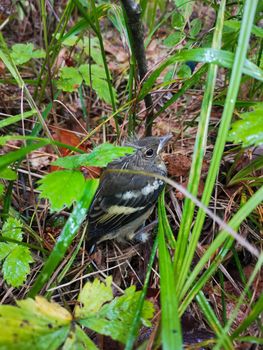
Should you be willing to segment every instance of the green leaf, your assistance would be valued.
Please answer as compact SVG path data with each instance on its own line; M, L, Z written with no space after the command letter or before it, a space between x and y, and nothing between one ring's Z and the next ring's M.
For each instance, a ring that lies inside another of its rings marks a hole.
M65 350L99 350L97 347L91 340L87 335L78 325L74 325L71 330L64 344L62 349Z
M8 255L5 260L3 264L3 276L7 283L14 287L18 287L18 286L22 285L25 280L27 275L30 271L29 264L33 262L31 254L28 248L23 246L16 245L16 246Z
M56 350L62 345L68 335L71 324L72 318L71 314L68 311L57 304L49 302L42 297L36 297L36 300L28 299L20 301L17 301L18 306L0 305L0 327L1 331L0 344L0 349L5 349L16 350L14 349L26 350L30 348L37 350Z
M8 238L13 239L18 241L22 241L22 229L23 225L20 220L15 219L17 218L9 217L4 224L2 230L2 236Z
M165 75L163 79L163 82L167 83L169 82L173 79L174 75L174 69L172 69L168 71Z
M0 261L1 261L7 257L10 252L14 249L14 245L13 244L0 242Z
M42 50L34 50L34 46L31 42L26 44L15 44L12 46L11 55L12 58L17 65L21 65L27 62L33 58L44 58L45 56L45 51L41 49Z
M183 29L185 25L185 20L183 16L179 13L176 11L173 15L171 20L172 26L176 29Z
M136 311L137 303L141 293L136 291L134 286L127 289L122 297L113 298L111 286L112 278L108 277L103 283L96 279L93 283L89 282L85 285L78 298L79 303L75 308L74 313L74 317L65 309L58 304L52 302L48 302L45 298L38 296L34 299L28 299L17 301L17 306L0 305L0 327L1 331L0 344L0 349L20 349L27 350L30 346L34 349L49 350L61 348L62 344L64 350L81 349L99 350L80 327L80 325L84 325L102 334L106 334L124 343L128 334L127 330L130 326ZM151 326L150 320L153 316L154 309L152 303L145 301L143 307L141 321L145 326Z
M8 180L16 180L17 176L17 173L11 169L9 168L2 168L4 169L0 169L0 178L2 178Z
M186 79L190 78L192 74L191 69L190 67L185 64L184 64L180 66L177 72L177 76L182 79Z
M167 46L168 47L172 47L178 44L184 37L184 36L181 32L177 31L177 32L170 34L163 42L163 44Z
M59 158L51 164L63 167L69 169L75 169L81 166L91 166L104 167L110 162L117 158L119 158L134 152L134 148L130 147L125 147L115 146L111 144L105 143L95 148L90 154L84 154L80 155L70 156Z
M91 73L92 87L95 91L99 98L100 98L106 102L106 103L111 104L111 99L108 85L104 68L98 65L93 64L90 68L90 70L88 64L84 64L79 67L79 70L82 75L85 82L88 86L91 86L90 77L90 71L91 69ZM113 94L116 103L117 97L116 99L117 94L115 89L112 86L113 90Z
M60 69L60 76L57 82L57 86L58 88L64 90L62 91L70 92L77 91L78 88L82 82L82 77L79 72L78 68L72 67L64 67Z
M263 103L256 105L254 111L244 113L240 115L241 119L233 123L231 129L229 133L229 140L235 143L242 143L242 147L257 146L263 144Z
M98 38L92 38L84 37L84 50L87 55L90 55L96 64L102 67L103 65L103 57L101 51L99 42ZM89 39L90 41L90 52L89 49Z
M74 201L79 201L82 196L83 190L85 186L85 181L84 177L80 171L75 171L65 170L63 171L57 171L50 173L40 180L38 183L40 183L39 189L41 193L39 198L46 198L50 200L51 206L51 211L58 211L66 207L70 207Z
M192 20L190 24L190 35L193 39L194 38L198 35L201 30L202 26L202 21L198 18L196 18Z
M174 3L177 9L181 12L185 19L186 20L188 20L192 12L193 4L194 6L193 2L189 1L181 0L174 0Z
M105 283L101 282L97 279L93 282L87 282L82 290L79 295L78 300L81 306L77 305L74 312L76 318L84 318L93 314L96 314L101 308L103 304L113 299L113 295L111 285L112 281L112 277L110 276L106 278Z
M29 265L33 260L30 252L28 248L21 245L21 246L15 243L0 243L0 261L4 260L2 268L3 276L5 281L13 287L17 287L21 285L25 280L27 275L30 271ZM2 236L6 238L13 239L17 241L22 241L22 223L18 220L16 218L8 217L2 228Z
M79 38L76 34L72 33L68 33L70 32L66 33L64 37L62 37L64 47L65 46L75 46L79 40ZM61 34L62 33L57 33L56 38L59 41Z
M92 82L93 84L93 80L98 78L102 79L106 79L106 76L104 68L101 66L96 64L92 64L89 68L89 65L87 64L83 64L79 66L79 71L82 75L87 85L90 85L90 73L91 71Z
M136 311L137 303L140 296L141 292L136 292L135 286L130 286L125 292L123 296L115 298L109 303L103 305L100 310L99 309L95 315L86 315L86 318L79 320L79 323L101 334L107 335L114 339L124 343L126 342L128 335L127 330L131 327ZM153 316L154 310L152 303L148 301L144 301L141 318L141 322L148 327L151 325L150 320ZM101 305L103 298L99 300ZM109 298L109 293L105 295ZM82 311L78 311L79 314Z
M108 84L106 80L102 79L95 79L93 80L93 84L92 86L99 98L103 100L108 104L111 104L111 99ZM117 101L117 95L116 91L112 85L113 97L116 104Z

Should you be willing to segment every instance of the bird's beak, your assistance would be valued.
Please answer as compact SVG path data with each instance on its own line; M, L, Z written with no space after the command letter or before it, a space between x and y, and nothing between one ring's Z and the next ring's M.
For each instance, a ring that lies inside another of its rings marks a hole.
M171 139L173 135L171 134L167 134L167 135L160 137L160 142L157 150L157 154L159 154Z

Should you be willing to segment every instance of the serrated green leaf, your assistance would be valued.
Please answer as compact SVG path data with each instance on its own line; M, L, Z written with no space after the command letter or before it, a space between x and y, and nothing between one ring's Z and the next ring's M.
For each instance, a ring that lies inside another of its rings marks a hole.
M177 32L170 34L163 42L163 44L167 46L168 47L172 47L178 44L183 38L184 37L182 33L178 31Z
M94 81L93 79L93 84L92 86L99 98L100 98L106 102L106 103L111 104L111 99L108 84L106 80L102 79L95 79ZM115 102L116 104L117 102L117 94L115 88L112 86L113 97Z
M263 144L263 104L258 104L252 112L247 112L240 115L241 119L233 123L231 129L229 133L229 140L235 143L242 143L242 147L257 146Z
M3 276L5 281L9 284L14 287L18 287L24 282L27 275L30 271L29 265L33 260L30 252L28 248L14 243L0 243L0 261L4 260L2 268ZM6 238L13 239L17 241L22 241L22 223L15 218L9 217L4 224L2 230L2 236Z
M40 185L38 189L40 190L40 198L45 198L49 199L51 206L51 211L58 211L66 207L70 207L74 201L79 201L82 196L83 190L85 186L85 181L84 177L80 171L75 171L66 170L62 171L56 171L49 174L39 181Z
M60 69L60 76L57 82L57 84L58 88L64 90L62 91L71 92L76 91L82 82L82 77L78 70L78 68L72 67L64 67Z
M84 37L83 46L84 46L84 50L86 54L91 56L95 63L96 62L99 66L103 66L103 59L102 55L98 38L92 38ZM90 45L90 50L89 48Z
M5 260L3 264L3 276L7 283L14 287L20 286L25 280L27 275L30 271L29 264L33 262L31 254L28 248L23 246L16 245L16 246L8 255Z
M12 217L9 217L4 224L2 230L2 236L8 238L13 239L18 241L22 241L22 229L23 225L20 220L17 219Z
M68 335L72 319L71 314L65 309L54 303L51 303L41 297L36 297L36 300L28 299L17 302L18 306L0 305L0 327L1 331L0 344L0 349L18 349L26 350L30 348L37 350L56 350L62 345Z
M96 64L92 64L89 68L89 65L87 64L83 64L79 66L79 71L82 75L85 81L89 86L90 84L90 73L91 71L92 80L94 79L96 80L97 78L106 79L105 69L101 66Z
M62 348L62 350L99 350L97 347L91 340L83 330L77 325L73 328L73 326L70 333L69 333L67 338Z
M111 99L109 91L108 83L107 83L105 71L103 67L99 65L95 64L91 65L90 69L88 65L84 64L79 67L79 70L82 75L85 82L88 86L91 86L90 79L90 70L91 70L92 87L95 91L98 96L99 97L105 101L106 103L111 104ZM116 102L116 98L117 94L116 91L113 86L113 95Z
M93 282L87 282L82 290L79 295L78 300L81 304L81 306L77 305L75 309L75 318L83 318L91 316L92 314L96 314L101 308L103 304L113 299L113 295L111 286L112 280L111 276L105 279L105 283L101 282L97 279Z
M134 148L130 147L125 147L115 146L111 144L105 143L95 148L90 154L84 154L80 155L70 156L59 158L51 164L60 166L69 169L75 169L81 166L91 166L104 167L110 162L117 158L130 154L134 152Z
M9 243L0 242L0 261L1 261L6 258L7 255L13 250L15 245L13 245Z
M141 292L136 292L134 285L125 290L124 296L115 298L109 303L103 305L96 315L90 317L80 320L81 324L101 334L107 335L114 339L124 343L126 342L128 335L127 329L131 327L136 310L138 300ZM151 326L150 320L153 316L154 310L152 303L148 301L145 301L143 307L141 321L145 326Z
M16 172L9 168L2 168L4 169L0 169L0 178L2 178L8 180L16 180L17 176Z
M193 7L193 3L188 1L182 0L174 0L174 3L176 7L182 14L184 16L185 20L188 20L192 12Z
M198 18L196 18L192 20L190 24L190 36L194 38L198 35L201 30L202 26L202 21Z
M34 46L31 42L26 44L15 44L12 46L11 55L16 65L21 65L27 62L33 58L44 58L45 54L44 50L34 50Z

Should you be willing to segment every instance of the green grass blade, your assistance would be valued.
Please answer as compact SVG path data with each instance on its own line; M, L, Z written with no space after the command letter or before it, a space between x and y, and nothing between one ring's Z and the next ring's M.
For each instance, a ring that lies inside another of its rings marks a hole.
M195 196L197 195L203 161L206 148L208 128L209 124L215 86L218 66L213 64L210 64L208 72L207 81L204 96L202 103L200 118L195 144L191 168L189 178L188 191ZM186 278L191 262L188 258L188 264L185 264L185 256L193 218L195 205L189 198L186 198L184 204L184 208L177 241L177 248L175 254L174 261L175 273L177 277L177 290L180 291ZM224 14L226 1L221 1L221 2L214 34L212 46L213 49L220 49L221 45L224 19Z
M165 191L163 191L160 197L160 201L161 203L160 207L161 215L163 220L163 224L165 235L171 248L174 249L175 249L176 245L176 241L168 220L165 208Z
M152 267L156 253L158 241L156 237L152 250L151 255L149 260L143 288L139 298L135 316L130 331L129 329L129 333L125 348L125 350L132 350L137 337L140 324L140 320L144 302L146 295L150 277L152 271Z
M0 136L0 144L1 146L5 144L9 141L16 140L24 140L28 142L26 143L30 146L32 141L43 143L43 145L56 145L56 146L68 149L74 152L81 153L81 154L85 153L84 151L80 149L73 146L62 143L58 141L55 141L51 139L46 138L42 138L33 136L26 136L16 135L12 136L6 135L8 136ZM1 165L1 161L0 163Z
M218 339L220 339L221 335L223 332L223 328L213 310L206 298L203 292L199 292L197 296L196 295L196 299L209 325L215 333ZM229 336L227 336L224 340L223 345L224 349L231 350L235 349L234 348L232 344L232 342Z
M211 162L202 198L202 203L207 206L208 206L214 187L215 182L218 172L228 134L236 99L238 93L241 80L242 72L246 56L254 16L257 5L257 1L252 2L247 0L246 4L237 48L234 61L228 92L223 113ZM185 266L190 267L202 229L205 217L205 213L199 209L196 220L190 240L188 249L184 261ZM184 271L184 275L181 279L179 288L183 287L187 271Z
M0 128L2 128L13 124L23 119L29 118L37 113L36 110L33 110L25 112L23 114L19 114L14 116L11 116L0 121Z
M204 65L194 73L190 78L183 82L183 84L181 88L166 102L164 104L157 113L154 114L154 118L155 118L162 113L181 96L186 93L186 91L199 82L201 78L206 71L207 69L207 65Z
M228 334L230 331L233 322L237 316L240 309L245 300L245 296L246 296L249 290L249 289L257 275L260 271L263 264L263 253L262 253L259 258L255 267L244 290L239 298L236 306L232 312L229 319L227 324L224 328L223 332L217 344L214 348L214 350L219 350L222 348L222 344L228 336ZM261 313L263 310L262 308Z
M60 284L60 283L66 275L72 265L75 260L75 259L78 254L84 239L87 232L85 226L85 229L84 229L81 237L76 248L71 255L69 259L61 272L58 276L55 281L56 283L51 284L48 290L45 294L45 296L47 299L51 299L50 298L56 288L57 290L56 285Z
M52 140L52 136L43 118L41 113L38 108L35 102L25 84L11 56L8 48L3 37L2 33L0 31L0 57L16 81L19 87L24 90L24 93L32 110L36 110L39 121L41 124L47 136ZM55 149L57 151L56 146Z
M230 180L228 185L231 186L237 183L242 181L246 181L248 175L255 171L263 168L263 156L259 156L253 160L246 166L242 169L236 174Z
M158 220L159 218L158 233L159 259L160 279L161 303L161 322L162 344L163 349L166 350L176 349L179 350L183 348L182 341L182 334L180 321L178 311L178 303L176 295L175 283L175 279L173 271L171 259L165 242L164 223L161 207L161 202L159 199L158 204Z
M250 312L243 321L238 327L231 335L232 339L236 338L241 333L247 329L257 318L259 318L263 311L263 292L261 295Z
M211 63L219 65L223 67L231 69L233 65L235 55L231 52L222 50L218 50L211 48L200 48L198 49L183 50L171 56L158 67L148 78L143 85L139 95L139 99L143 99L149 92L154 84L156 80L165 68L178 62L190 61L206 63ZM253 63L246 59L242 63L242 72L252 77L261 81L263 80L263 71Z
M92 28L95 32L99 40L100 47L106 76L111 100L112 108L115 113L116 109L116 105L113 92L111 80L110 73L107 62L106 55L104 47L103 40L102 36L98 19L98 11L95 4L94 0L91 0L91 5L94 16L94 20L95 24L91 22L91 21L82 5L79 0L73 0L76 6L85 20L90 24ZM115 124L117 135L118 137L119 135L119 129L118 120L117 116L114 116Z
M87 181L85 190L82 198L76 205L74 209L66 223L54 247L43 268L40 272L29 292L27 297L35 297L41 290L46 282L47 282L58 265L63 258L72 241L75 237L79 229L81 224L86 216L87 209L89 208L98 185L98 180L93 179Z
M180 299L185 298L180 306L180 315L184 312L190 303L217 269L222 260L228 252L233 242L233 238L229 237L228 233L224 230L222 230L208 248L204 255L200 259L186 281L180 295ZM240 225L246 218L263 200L263 187L261 187L240 209L233 217L228 224L230 227L235 228L239 227ZM203 270L206 264L211 258L214 254L222 245L223 243L224 246L217 255L211 265L205 271L201 277L196 281L196 279ZM189 290L193 285L193 287L189 292ZM184 296L188 293L186 297Z
M19 160L24 158L25 156L31 152L40 148L48 144L49 143L45 141L41 141L41 142L36 143L22 148L16 151L10 152L0 156L0 169L2 169L6 167L12 163Z

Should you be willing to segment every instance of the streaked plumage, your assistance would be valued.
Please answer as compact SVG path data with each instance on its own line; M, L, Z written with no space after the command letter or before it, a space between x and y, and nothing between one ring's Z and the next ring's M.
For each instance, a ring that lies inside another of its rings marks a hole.
M167 135L163 137L148 137L125 144L135 148L135 153L126 156L109 163L107 167L102 174L100 184L93 201L88 214L88 242L89 246L102 241L115 238L120 241L130 240L134 237L136 232L144 223L151 213L157 200L158 196L164 187L164 183L159 179L141 174L114 172L108 172L112 169L116 170L121 169L136 171L142 171L150 173L154 173L166 176L166 168L161 158L160 154L164 147L170 139L172 135Z

